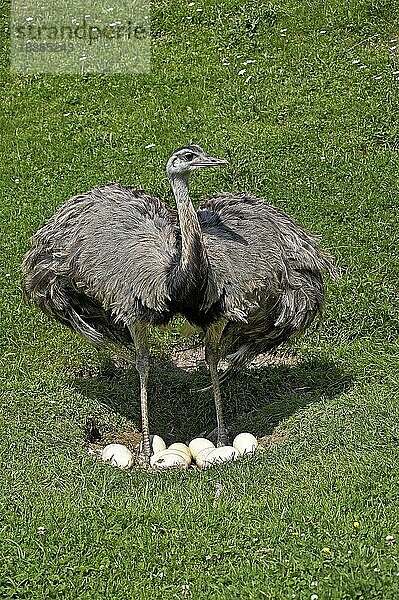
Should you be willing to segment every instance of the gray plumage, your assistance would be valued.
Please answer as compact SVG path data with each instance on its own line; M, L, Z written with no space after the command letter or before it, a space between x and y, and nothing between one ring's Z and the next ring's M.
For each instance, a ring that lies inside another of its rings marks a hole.
M325 300L322 272L326 271L334 278L338 274L331 262L320 249L317 238L307 233L282 211L268 205L263 200L244 194L224 194L208 198L200 208L199 216L203 224L204 240L212 269L215 274L219 293L225 297L225 315L228 321L221 337L221 356L229 358L230 366L223 378L248 363L259 354L269 351L296 333L304 331L323 308Z
M176 215L159 201L140 190L116 184L109 184L73 198L61 206L54 215L34 236L32 248L25 258L22 268L25 274L23 287L26 297L34 300L44 312L72 328L95 344L105 342L106 338L128 345L132 340L127 326L131 325L137 320L154 325L165 323L170 319L166 316L168 298L166 272L171 261L178 251L176 244L177 222Z
M144 404L148 356L143 327L168 323L178 313L203 330L207 361L210 368L218 418L219 441L224 442L226 437L221 411L217 365L221 357L227 357L230 366L224 378L261 353L269 351L293 335L306 329L323 307L325 297L322 275L323 270L335 278L335 268L319 247L317 239L303 230L285 213L266 204L263 200L243 194L222 194L207 198L196 212L189 198L187 178L191 170L227 163L210 157L197 145L177 150L168 161L167 171L177 204L177 211L171 210L159 200L140 190L117 184L106 185L68 200L33 237L32 246L23 263L25 297L34 300L44 312L97 344L109 340L126 345L135 342L137 353L147 358L138 369L142 376L142 411Z

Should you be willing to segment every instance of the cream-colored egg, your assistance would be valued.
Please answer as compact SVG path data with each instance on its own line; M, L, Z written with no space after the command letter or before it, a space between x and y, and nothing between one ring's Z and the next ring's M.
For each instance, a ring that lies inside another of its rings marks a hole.
M196 459L197 454L202 450L206 448L213 448L215 447L213 443L209 440L205 438L194 438L189 444L189 448L191 452L193 458Z
M258 445L257 439L252 434L243 432L237 435L233 442L233 447L236 448L241 456L245 454L254 453Z
M207 467L225 462L234 460L240 456L238 450L231 446L223 446L214 449L205 456L204 461L203 467Z
M195 459L197 465L201 468L203 469L206 458L210 452L214 451L216 449L213 447L208 447L210 448L205 448L198 452Z
M151 437L151 445L153 453L154 454L155 454L166 449L166 444L164 440L159 436L158 435L154 435L152 436Z
M185 453L187 455L191 463L192 457L192 456L191 452L189 448L186 444L182 443L174 443L170 445L168 449L171 450L175 450L175 449Z
M177 449L168 449L162 452L177 454L175 455L179 455L186 460L188 467L191 463L192 459L191 455L190 457L187 452Z
M111 465L124 469L130 468L133 464L133 456L129 449L125 446L121 444L109 444L102 450L101 457L103 461L110 462Z
M190 462L186 454L177 450L171 450L167 449L159 452L151 457L150 462L151 466L156 469L178 468L187 469L191 461Z

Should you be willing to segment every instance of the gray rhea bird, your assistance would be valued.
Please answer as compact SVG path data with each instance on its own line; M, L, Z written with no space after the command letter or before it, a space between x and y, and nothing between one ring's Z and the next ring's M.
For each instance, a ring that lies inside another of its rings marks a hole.
M201 327L215 400L218 444L226 444L227 437L222 408L220 383L259 354L269 351L297 333L306 329L321 310L325 300L322 271L335 277L337 271L321 250L315 237L307 233L282 211L268 205L261 199L243 194L220 194L206 198L197 211L189 197L188 176L194 170L228 164L226 160L210 157L197 144L175 150L167 163L166 170L178 210L170 209L158 199L132 187L111 183L67 200L32 238L32 245L23 262L23 287L25 298L34 300L44 312L82 335L95 344L111 341L127 346L134 344L139 377L144 457L148 461L151 454L147 402L147 385L149 369L148 326L165 325L177 314L183 315L191 324ZM219 377L218 364L221 358L226 358L229 365L226 371Z

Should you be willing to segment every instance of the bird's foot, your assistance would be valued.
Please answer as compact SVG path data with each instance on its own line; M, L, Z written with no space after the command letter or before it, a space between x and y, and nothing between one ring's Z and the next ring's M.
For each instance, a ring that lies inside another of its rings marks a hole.
M150 469L150 463L148 459L142 454L140 454L136 459L135 465L140 468L146 470Z
M219 447L225 446L228 445L228 437L227 433L225 429L218 431L217 435L217 439L216 446Z
M151 445L150 436L143 433L143 438L141 443L140 444L139 456L138 460L142 467L149 467L150 465L151 449Z

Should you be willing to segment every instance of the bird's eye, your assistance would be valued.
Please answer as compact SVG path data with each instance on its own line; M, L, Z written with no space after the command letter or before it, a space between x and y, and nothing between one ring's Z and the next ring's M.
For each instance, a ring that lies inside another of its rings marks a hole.
M192 153L185 153L184 157L186 161L189 161L193 160L195 155Z

